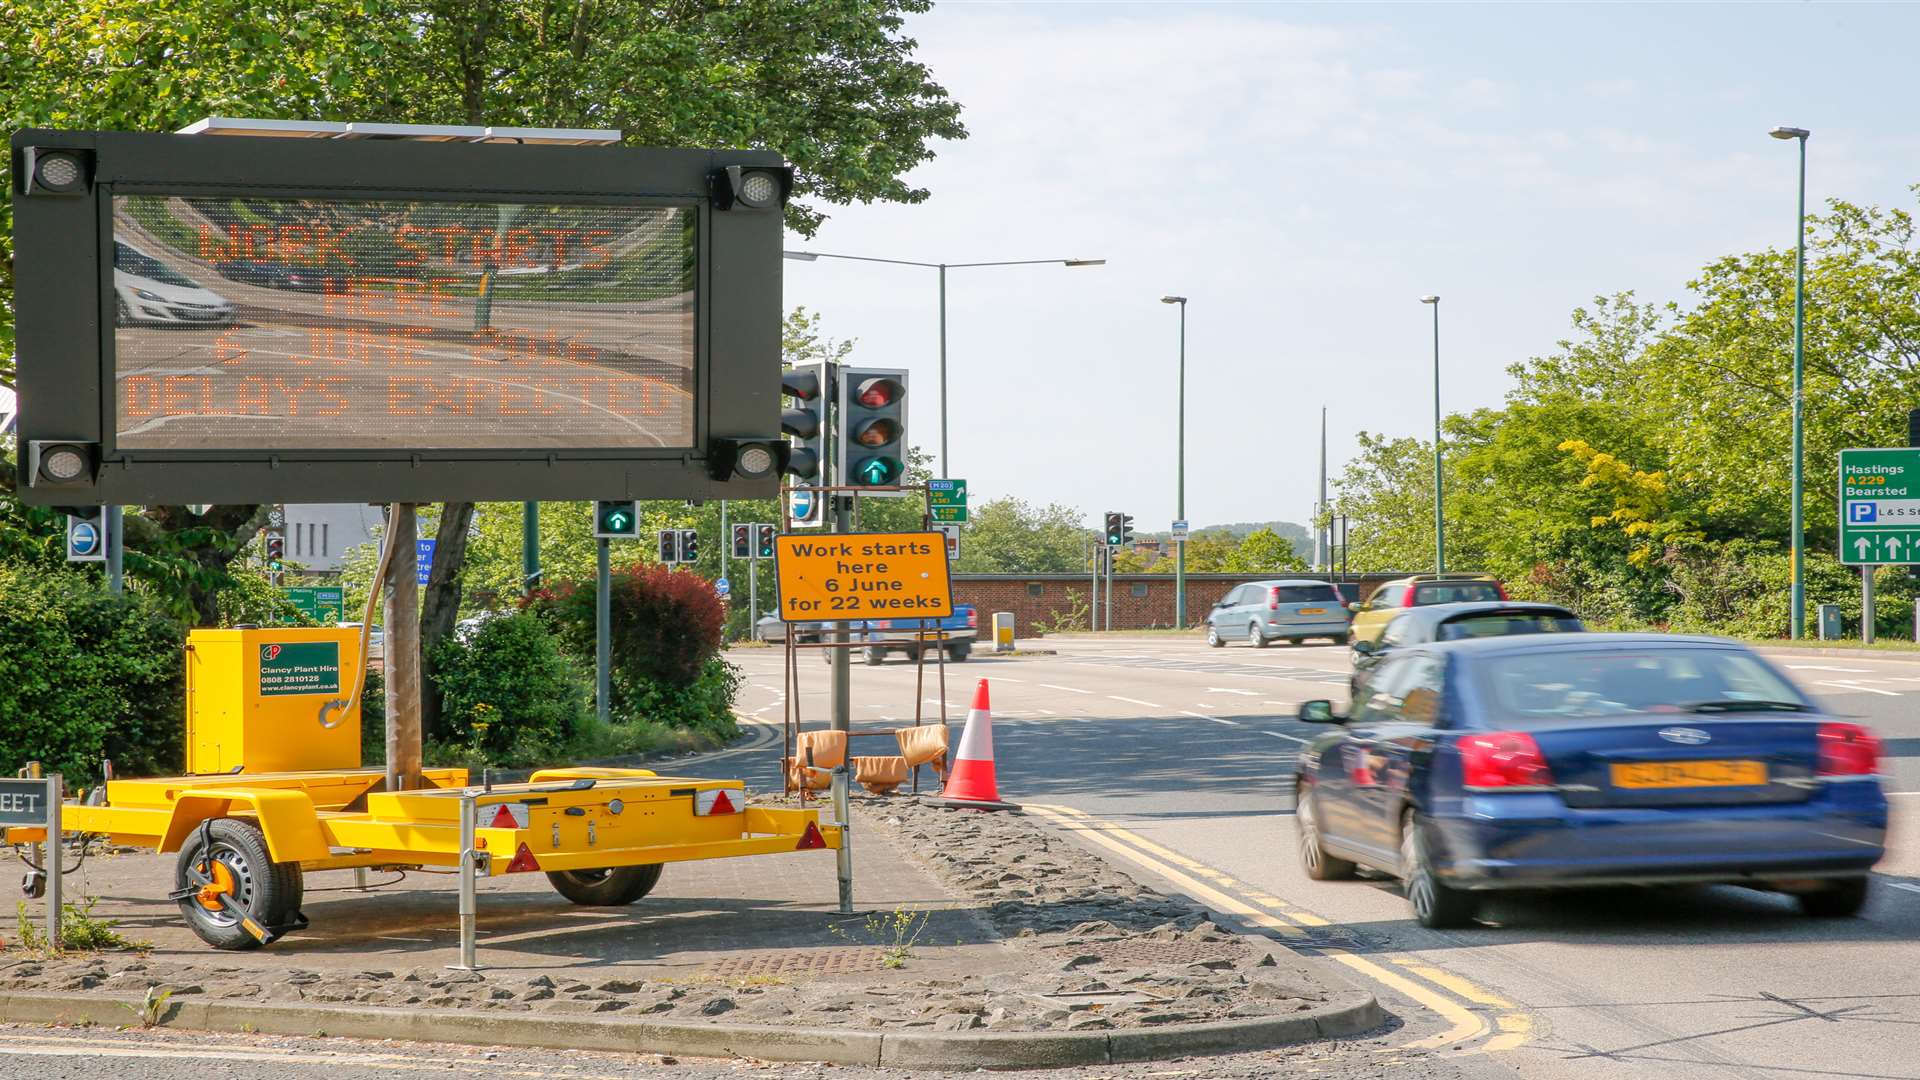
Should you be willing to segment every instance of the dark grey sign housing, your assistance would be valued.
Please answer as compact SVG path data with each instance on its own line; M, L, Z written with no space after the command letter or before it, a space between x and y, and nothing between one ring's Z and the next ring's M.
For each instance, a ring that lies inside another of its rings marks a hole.
M770 497L778 471L749 444L779 445L781 212L792 176L775 153L23 130L12 137L21 497L40 505Z

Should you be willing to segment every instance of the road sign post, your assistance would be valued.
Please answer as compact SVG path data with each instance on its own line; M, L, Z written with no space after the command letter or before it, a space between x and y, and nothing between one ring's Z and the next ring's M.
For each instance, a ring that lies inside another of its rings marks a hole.
M60 807L62 795L62 776L56 772L43 778L0 779L0 827L46 828L47 836L43 858L45 880L47 948L57 951L61 946L60 926L63 898Z

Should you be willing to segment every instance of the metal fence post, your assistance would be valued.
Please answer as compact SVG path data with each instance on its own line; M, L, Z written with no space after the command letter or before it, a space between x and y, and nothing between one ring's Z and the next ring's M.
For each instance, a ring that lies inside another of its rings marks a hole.
M474 795L462 795L460 803L460 869L459 904L460 960L449 968L471 971L477 970L477 899L476 866L479 854L475 847L477 828L477 805Z
M61 931L63 900L61 822L63 790L62 774L55 772L47 777L47 820L46 869L47 930L49 950L57 952L61 950L63 940Z

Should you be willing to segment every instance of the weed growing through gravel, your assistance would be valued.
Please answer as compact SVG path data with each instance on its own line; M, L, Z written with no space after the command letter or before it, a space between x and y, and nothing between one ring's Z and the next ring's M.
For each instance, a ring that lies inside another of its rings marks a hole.
M882 966L891 969L901 968L913 954L911 950L925 930L931 915L929 911L911 911L904 908L896 908L891 913L871 913L860 922L860 929L867 942L880 948ZM855 940L843 926L837 925L831 928L833 934L849 941Z
M84 897L79 905L63 903L59 943L49 943L23 900L17 905L18 943L23 950L31 952L81 951L90 952L117 950L146 952L152 948L151 942L126 938L114 929L118 924L117 920L93 918L91 912L97 901L96 897Z
M162 990L158 984L149 985L142 1001L138 1004L124 1003L124 1007L135 1014L142 1028L150 1029L156 1026L165 1013L167 1004L173 994L172 989Z

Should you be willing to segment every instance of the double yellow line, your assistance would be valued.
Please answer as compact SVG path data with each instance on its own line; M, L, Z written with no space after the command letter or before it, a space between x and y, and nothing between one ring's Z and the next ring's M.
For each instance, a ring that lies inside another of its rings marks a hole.
M1337 947L1319 954L1432 1010L1450 1026L1440 1033L1392 1048L1396 1050L1427 1050L1458 1046L1485 1035L1492 1035L1477 1049L1488 1052L1510 1050L1528 1041L1533 1031L1532 1018L1519 1006L1452 973L1402 953L1381 954L1389 968ZM1158 873L1208 905L1289 940L1308 941L1308 929L1334 925L1328 920L1271 895L1246 889L1229 876L1123 828L1069 807L1024 803L1021 807Z

